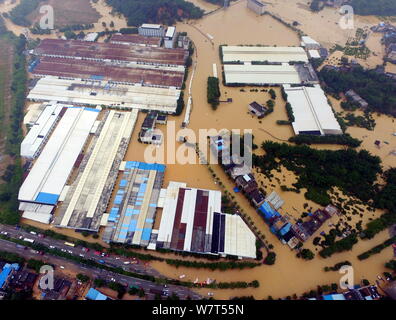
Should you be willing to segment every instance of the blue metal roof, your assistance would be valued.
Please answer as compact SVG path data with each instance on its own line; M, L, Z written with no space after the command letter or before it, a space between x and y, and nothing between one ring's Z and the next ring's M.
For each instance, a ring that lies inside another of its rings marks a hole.
M45 204L50 204L54 205L57 203L59 196L58 194L54 194L42 192L40 192L36 198L35 201L38 202Z

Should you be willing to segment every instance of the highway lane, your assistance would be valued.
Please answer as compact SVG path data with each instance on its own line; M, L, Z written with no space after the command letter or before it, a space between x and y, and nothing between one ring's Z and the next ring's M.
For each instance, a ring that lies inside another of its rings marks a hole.
M31 249L18 248L15 243L6 240L0 239L0 248L2 250L18 254L26 259L34 259L41 260L46 263L55 267L55 269L61 266L65 268L65 270L77 270L77 272L85 274L93 279L100 278L110 282L111 281L118 282L126 286L137 286L144 289L147 295L150 291L150 289L159 291L163 291L165 289L163 285L153 283L149 281L128 276L93 267L84 266L61 257L53 256L49 254L40 255L36 253ZM170 295L173 293L177 294L181 299L186 299L188 296L193 299L201 299L201 296L191 291L187 288L171 285L167 285Z
M43 244L48 247L52 247L69 252L71 254L82 257L82 258L91 259L97 262L103 260L106 265L113 267L120 267L127 271L159 277L162 275L159 272L147 265L136 259L127 258L122 256L111 255L107 257L105 256L99 256L94 253L95 251L91 249L87 252L84 252L82 247L72 247L65 244L65 241L55 239L48 237L42 238L37 234L32 234L22 229L17 230L14 226L0 225L0 232L7 232L10 237L18 239L22 237L34 240L37 243Z
M0 249L7 251L16 253L28 259L32 258L45 261L56 266L62 265L66 269L72 266L79 269L81 273L87 274L93 278L99 277L108 281L116 281L128 286L133 285L143 287L147 293L150 289L163 290L164 286L156 284L152 282L107 271L99 268L95 268L82 265L64 258L55 256L45 253L41 255L34 253L29 248L25 250L16 247L16 243L0 239ZM58 240L51 238L42 238L37 235L32 234L22 229L17 230L13 227L4 225L0 225L0 233L6 232L9 237L17 239L21 237L28 238L48 247L55 247L61 250L65 250L71 254L78 256L83 254L85 259L91 259L97 262L102 259L105 265L112 267L120 267L128 271L160 277L160 273L155 270L140 263L136 264L132 264L134 260L119 256L112 255L107 257L95 255L93 251L83 252L81 247L72 247L65 245L63 241ZM201 299L200 295L182 286L167 285L170 294L175 293L182 299L189 297L193 299ZM125 262L132 262L126 266Z

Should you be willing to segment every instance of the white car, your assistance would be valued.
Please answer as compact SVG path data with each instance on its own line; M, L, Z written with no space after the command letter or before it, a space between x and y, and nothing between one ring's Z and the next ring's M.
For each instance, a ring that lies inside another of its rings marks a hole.
M85 256L86 255L80 254L79 255L79 256L84 258Z
M60 267L61 269L65 269L65 267L61 265Z
M131 263L129 261L125 261L124 264L127 265Z

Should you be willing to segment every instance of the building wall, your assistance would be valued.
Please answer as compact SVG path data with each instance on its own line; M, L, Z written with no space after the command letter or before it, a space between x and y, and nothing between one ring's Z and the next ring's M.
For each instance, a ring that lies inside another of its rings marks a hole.
M261 15L265 13L265 4L264 4L257 0L248 0L247 5L247 7L258 14L260 14Z
M139 27L138 31L139 33L139 35L150 37L163 37L165 33L165 31L162 27L158 29L151 28Z

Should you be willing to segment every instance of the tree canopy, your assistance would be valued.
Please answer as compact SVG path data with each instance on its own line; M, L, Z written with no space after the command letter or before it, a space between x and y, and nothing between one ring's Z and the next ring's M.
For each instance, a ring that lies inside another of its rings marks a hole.
M118 12L122 13L127 19L129 26L137 26L146 23L160 23L162 24L171 25L182 19L197 19L203 17L203 10L190 3L183 0L106 0L107 4L113 7Z

